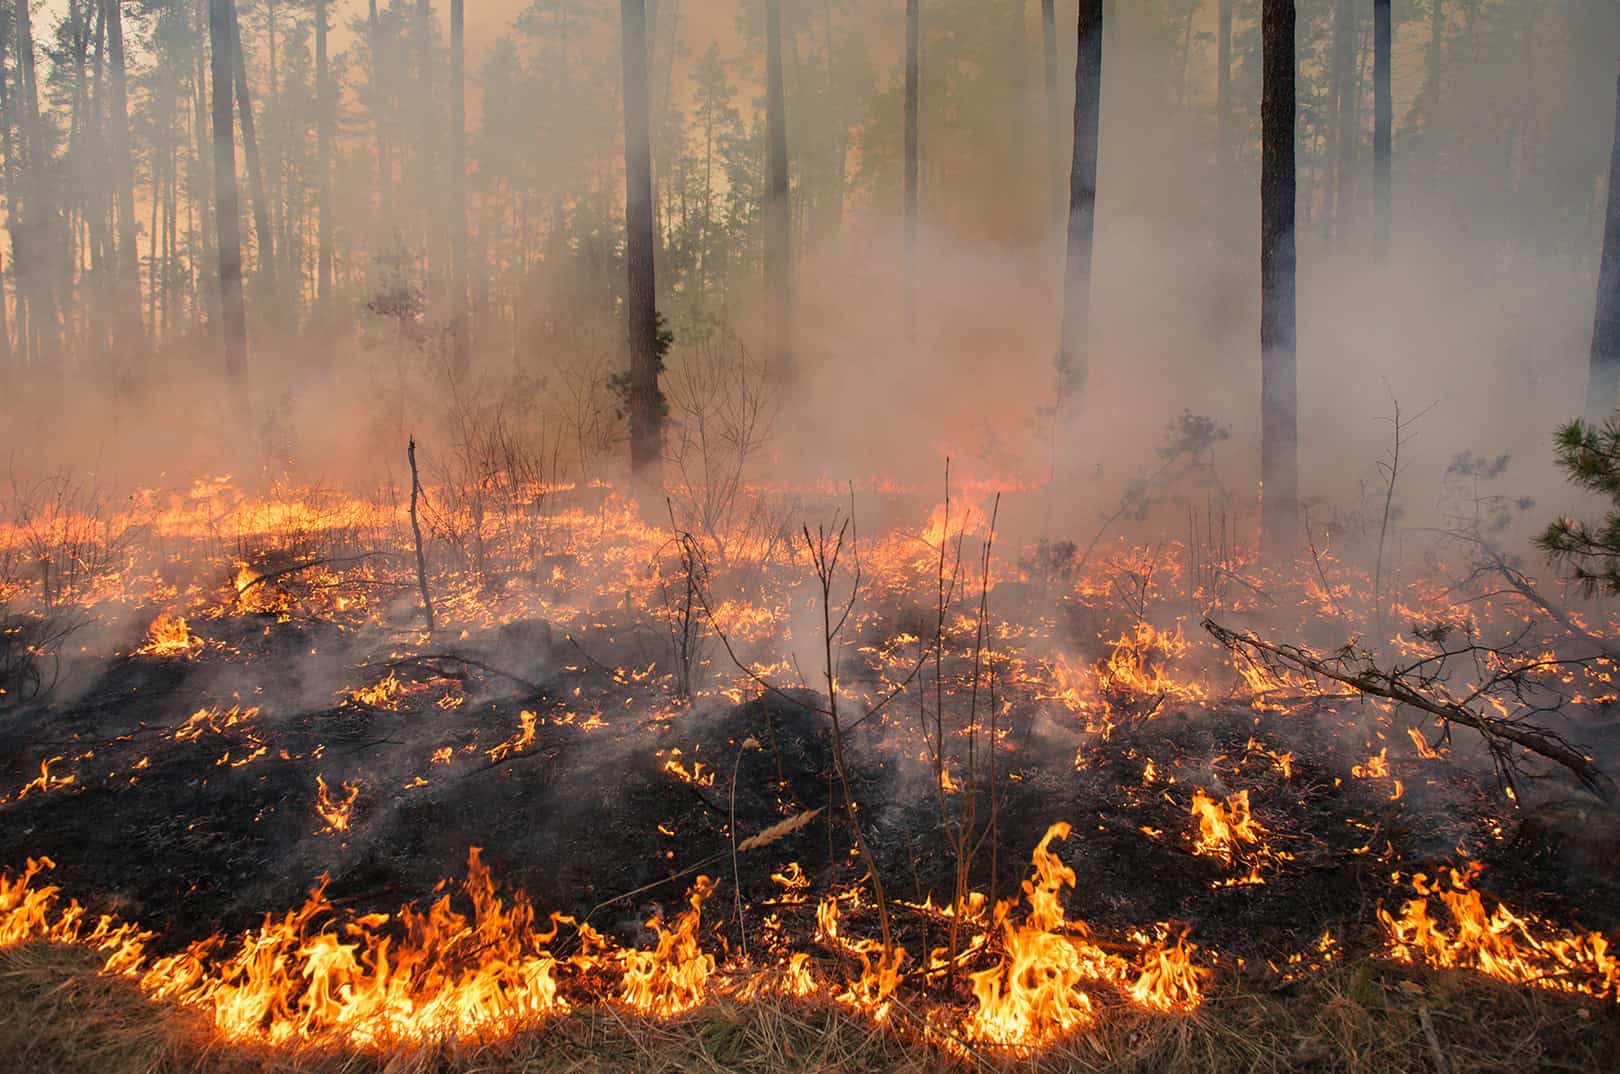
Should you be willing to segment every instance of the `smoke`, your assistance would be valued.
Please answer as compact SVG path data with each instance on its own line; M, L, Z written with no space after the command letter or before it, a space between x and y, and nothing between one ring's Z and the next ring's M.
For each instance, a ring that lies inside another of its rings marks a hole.
M1031 4L1016 60L1006 11L942 4L925 18L921 229L914 263L901 236L898 191L900 15L834 4L788 18L789 138L795 177L794 386L768 406L771 433L749 476L776 484L941 487L945 458L962 479L1008 490L1012 532L1082 536L1155 461L1169 422L1190 411L1230 430L1214 457L1222 489L1251 502L1258 456L1256 11L1237 5L1231 147L1217 146L1211 5L1118 5L1105 44L1100 190L1087 394L1054 416L1052 363L1061 304L1073 12L1059 4L1058 97L1046 98L1037 7ZM306 232L294 236L305 279L293 309L249 279L252 416L244 422L223 384L207 320L210 261L193 258L196 294L161 295L164 337L148 355L75 354L56 374L17 377L0 446L18 473L70 469L121 487L171 485L227 471L250 483L282 476L367 488L399 479L406 435L447 473L465 425L499 411L566 458L558 473L577 479L612 475L621 464L611 378L621 366L616 10L602 1L566 11L549 5L476 5L468 23L474 372L448 378L441 224L419 213L453 194L441 167L420 187L409 100L396 98L386 53L373 62L361 10L338 10L332 44L345 91L333 199L340 208L338 298L316 311ZM1618 33L1596 5L1573 3L1532 23L1503 3L1446 13L1436 70L1424 10L1397 8L1394 242L1381 260L1372 248L1370 75L1356 76L1354 148L1343 153L1329 119L1332 3L1301 4L1299 399L1302 491L1322 511L1351 510L1377 491L1395 406L1420 418L1404 445L1398 497L1409 521L1436 521L1446 467L1459 451L1513 459L1502 487L1557 509L1576 504L1550 465L1550 431L1577 410L1584 378L1610 102L1607 58ZM757 351L762 332L756 206L762 73L758 10L662 2L652 8L662 308L675 334L671 365L687 362L716 322ZM304 12L280 11L278 89L269 86L267 9L244 12L250 67L283 227L312 226L307 167L314 102L294 92ZM700 144L697 71L709 45L717 46L737 117L719 144ZM142 26L137 115L157 118L165 68L154 21ZM376 300L394 282L421 294L422 316L396 324ZM699 163L706 170L714 236L694 231ZM378 138L389 143L397 189L379 190ZM919 324L909 335L902 316L908 286L915 289ZM1362 12L1350 47L1364 60L1371 36ZM441 67L430 119L444 107Z

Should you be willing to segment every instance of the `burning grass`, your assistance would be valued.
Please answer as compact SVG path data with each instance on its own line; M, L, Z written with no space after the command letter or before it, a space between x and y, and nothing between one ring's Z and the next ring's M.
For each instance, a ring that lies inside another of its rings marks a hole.
M745 1070L773 1074L810 1070L862 1074L1006 1067L1035 1072L1082 1071L1173 1074L1242 1069L1262 1074L1328 1069L1380 1074L1443 1069L1458 1074L1514 1074L1527 1069L1605 1073L1620 1046L1620 1021L1552 992L1514 988L1458 971L1424 972L1377 960L1341 964L1287 988L1230 981L1193 1013L1160 1014L1123 1007L1104 1007L1084 1034L1056 1042L1036 1057L1001 1057L928 1041L906 1016L883 1025L826 998L717 999L673 1019L650 1019L607 1004L582 1008L492 1041L448 1041L378 1053L298 1045L271 1049L249 1044L223 1044L197 1013L146 998L131 982L95 973L95 961L78 948L27 943L0 949L0 1048L22 1068L64 1074L350 1074L367 1070L453 1074L496 1070L664 1073L674 1071Z
M923 539L898 531L857 544L848 526L726 546L724 570L697 538L647 526L605 489L574 505L557 489L534 489L534 531L503 527L474 548L454 497L430 489L430 585L444 629L422 631L398 506L288 487L256 500L216 481L178 505L139 500L166 542L213 544L214 573L162 574L126 540L122 571L80 585L84 611L132 618L141 637L101 660L88 692L16 709L0 771L6 863L52 854L62 879L35 865L0 884L5 1002L70 1019L38 986L78 995L141 1069L469 1069L500 1062L588 1070L621 1044L642 1068L923 1069L966 1062L1099 1069L1481 1068L1527 1049L1584 1070L1600 1052L1544 1033L1565 1022L1611 1041L1618 990L1607 875L1531 863L1508 837L1567 740L1532 723L1553 713L1601 734L1614 657L1574 653L1597 622L1531 618L1510 595L1456 595L1416 577L1373 609L1352 607L1369 583L1341 561L1303 563L1297 577L1181 546L1098 547L1095 558L1026 553L1015 572L994 557L996 500L970 517L949 502L926 511ZM1366 629L1399 606L1411 621L1335 656L1195 623L1207 615L1320 629L1324 607ZM74 1070L66 1027L41 1034L42 1062ZM1485 1014L1503 1019L1494 1056L1462 1029ZM501 887L472 845L487 847L514 888ZM1452 725L1482 730L1483 744L1450 736Z

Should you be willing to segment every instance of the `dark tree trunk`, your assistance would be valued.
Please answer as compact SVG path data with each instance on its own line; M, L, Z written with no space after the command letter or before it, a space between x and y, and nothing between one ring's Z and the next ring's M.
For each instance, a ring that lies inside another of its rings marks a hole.
M47 353L60 360L61 338L56 291L58 246L54 223L58 215L49 195L50 183L46 173L47 155L40 112L30 11L27 0L18 0L15 5L18 37L18 81L30 193L20 233L26 241L22 251L13 250L13 264L20 282L27 273L29 297L28 307L29 353L36 363Z
M242 267L233 124L233 69L236 52L233 46L234 0L209 0L209 30L211 61L213 169L223 348L225 371L237 390L239 403L245 404L247 349L245 313L242 285Z
M434 187L435 183L431 14L430 0L417 0L413 24L415 63L415 142L414 211L420 215L417 233L421 238L421 249L417 257L422 267L423 291L429 304L435 300L435 273L442 268L435 260L435 240L438 234Z
M205 266L216 260L215 229L207 226L205 220L207 209L214 201L210 106L208 102L208 49L203 47L203 37L208 34L212 0L196 0L195 10L197 41L192 89L195 171L200 180L200 190L189 200L188 225L197 237L200 257L193 266ZM205 267L198 267L192 277L192 314L198 323L211 323L218 318L218 289L206 285L207 272Z
M621 0L622 30L621 38L624 93L626 187L626 257L628 276L626 312L630 351L628 412L632 469L640 486L650 489L660 484L663 404L659 382L651 163L649 124L648 60L645 0Z
M369 0L367 30L368 50L370 58L378 175L379 210L382 224L386 228L392 224L392 201L393 169L389 149L386 108L382 98L388 79L387 64L382 54L384 42L381 32L376 0Z
M458 375L465 373L469 365L470 349L468 314L467 247L468 241L465 148L464 29L464 0L450 0L450 132L449 165L451 192L451 275L452 367Z
M1104 25L1103 0L1080 0L1077 22L1076 90L1061 343L1057 362L1059 403L1083 393L1089 370L1088 337L1097 188L1098 149Z
M1355 98L1359 91L1356 68L1356 34L1355 0L1337 0L1333 29L1333 43L1330 91L1330 134L1334 152L1324 213L1329 241L1336 245L1342 242L1349 230L1344 219L1352 202L1349 191L1357 141Z
M130 148L125 54L120 0L105 0L110 70L110 130L117 203L118 227L117 276L116 291L119 297L118 341L126 357L132 356L141 344L140 291L136 226L133 193L134 182Z
M230 5L231 72L233 77L235 98L242 135L244 161L251 189L255 238L258 245L257 268L268 295L274 295L276 281L275 277L274 236L270 218L269 203L257 140L246 71L246 63L235 4L233 0Z
M782 56L780 0L765 0L767 95L767 167L764 212L764 263L766 298L767 364L773 376L786 380L791 374L791 267L788 160Z
M318 224L317 283L317 304L323 307L330 301L333 256L332 233L331 143L333 136L333 107L327 49L327 0L315 0L315 21L316 83L318 117L317 122L317 158L318 180L317 204Z
M1012 229L1009 235L1021 238L1026 229L1027 155L1026 123L1028 99L1026 67L1026 0L1011 0L1007 17L1007 47L1012 105L1008 115L1008 167L1002 170L997 200L1005 210Z
M1620 391L1620 80L1617 80L1617 105L1609 181L1606 217L1598 283L1586 413L1591 421L1600 421L1614 416L1617 395Z
M1263 0L1262 176L1261 181L1262 517L1263 550L1270 559L1292 558L1297 538L1298 457L1296 346L1296 181L1295 158L1296 98L1295 0Z
M905 330L908 339L915 339L917 318L917 247L919 220L919 113L920 67L920 0L906 0L906 36L904 126L904 240L906 263L905 296Z
M1392 89L1392 19L1391 0L1374 0L1374 92L1375 100L1374 163L1375 248L1380 259L1386 256L1391 232L1392 198L1392 140L1393 118Z
M1233 0L1218 0L1217 21L1217 62L1216 83L1217 105L1217 144L1218 156L1223 165L1230 163L1235 157L1232 141L1232 110L1231 91Z
M1430 0L1430 33L1427 62L1428 68L1426 84L1424 90L1424 138L1428 156L1430 189L1437 188L1441 154L1438 121L1439 116L1443 50L1444 13L1443 0Z
M1058 43L1056 21L1055 0L1042 0L1041 13L1045 93L1046 141L1050 181L1049 207L1059 205L1063 173L1061 155L1059 151L1061 127L1059 122L1060 100L1060 88L1058 70Z

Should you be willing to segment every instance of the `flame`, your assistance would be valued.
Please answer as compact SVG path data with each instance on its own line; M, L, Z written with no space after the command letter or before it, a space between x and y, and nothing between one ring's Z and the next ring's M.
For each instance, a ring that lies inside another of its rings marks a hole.
M1452 868L1446 876L1429 883L1424 873L1413 876L1413 886L1419 897L1405 901L1397 914L1380 907L1378 915L1392 957L1404 962L1473 970L1510 983L1604 997L1620 1001L1620 959L1611 949L1611 942L1603 933L1564 930L1532 914L1518 914L1499 902L1489 913L1479 892L1471 887L1472 875Z
M515 735L486 751L491 761L498 761L509 755L523 752L534 742L537 716L533 711L520 711L520 729Z
M1375 779L1386 778L1390 776L1390 770L1388 764L1388 750L1386 746L1376 755L1371 756L1364 764L1352 766L1352 773L1356 778Z
M706 984L715 967L714 958L700 949L697 935L703 902L713 893L717 883L699 875L688 896L688 909L681 914L673 928L667 928L656 917L645 924L656 931L659 940L652 951L633 950L625 953L620 999L642 1013L668 1016L684 1012L701 1004L707 996Z
M1027 1051L1094 1022L1094 1002L1083 986L1088 980L1123 985L1125 994L1138 1005L1157 1011L1190 1010L1200 1003L1202 970L1192 963L1193 946L1180 934L1167 947L1164 926L1155 940L1139 933L1135 938L1141 948L1139 963L1133 964L1093 943L1083 922L1066 922L1060 896L1076 882L1075 872L1050 851L1051 842L1069 838L1071 825L1060 821L1049 828L1031 855L1035 875L1022 885L1028 910L1024 923L1016 927L1010 922L1011 901L999 903L993 915L1000 931L1000 957L994 966L969 975L977 1006L962 1028L963 1037L999 1048Z
M405 684L400 680L395 672L390 671L388 675L370 686L363 687L348 691L348 696L355 702L374 708L388 710L396 709L407 691Z
M148 627L146 643L134 651L140 655L173 656L186 656L202 650L204 642L193 634L185 617L164 612L158 615Z
M17 800L21 800L35 792L44 793L56 788L72 785L76 782L76 776L71 773L64 776L52 776L49 769L52 765L64 761L63 757L59 755L41 761L39 775L21 787L16 796Z
M318 791L315 809L325 823L324 832L339 832L348 831L352 813L359 793L359 785L346 782L342 784L342 797L333 797L323 776L317 775L316 779Z
M1037 877L1022 886L1030 908L1025 924L1015 929L1007 920L1008 903L998 906L996 913L1002 927L1002 956L996 965L971 975L972 987L978 1006L965 1029L969 1039L1002 1046L1034 1047L1092 1021L1093 1005L1090 996L1079 987L1084 980L1098 976L1096 965L1088 963L1083 947L1057 932L1065 925L1059 895L1063 888L1075 885L1075 873L1048 850L1053 839L1066 839L1072 828L1061 821L1051 826L1036 847L1032 858Z
M1291 853L1274 849L1267 840L1270 833L1252 816L1248 789L1240 790L1228 796L1225 803L1218 803L1201 789L1196 789L1190 810L1199 825L1194 844L1194 854L1215 859L1227 866L1244 868L1243 875L1216 882L1216 888L1265 884L1261 867L1274 867L1293 858Z

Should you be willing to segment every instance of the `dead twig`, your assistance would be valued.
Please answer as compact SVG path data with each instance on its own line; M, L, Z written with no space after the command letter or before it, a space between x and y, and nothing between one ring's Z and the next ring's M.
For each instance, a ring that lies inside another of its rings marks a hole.
M418 498L422 491L416 460L416 446L413 436L408 440L408 459L412 482L409 512L414 541L418 584L423 604L427 629L430 634L435 631L435 617L428 585L422 534L418 519Z

